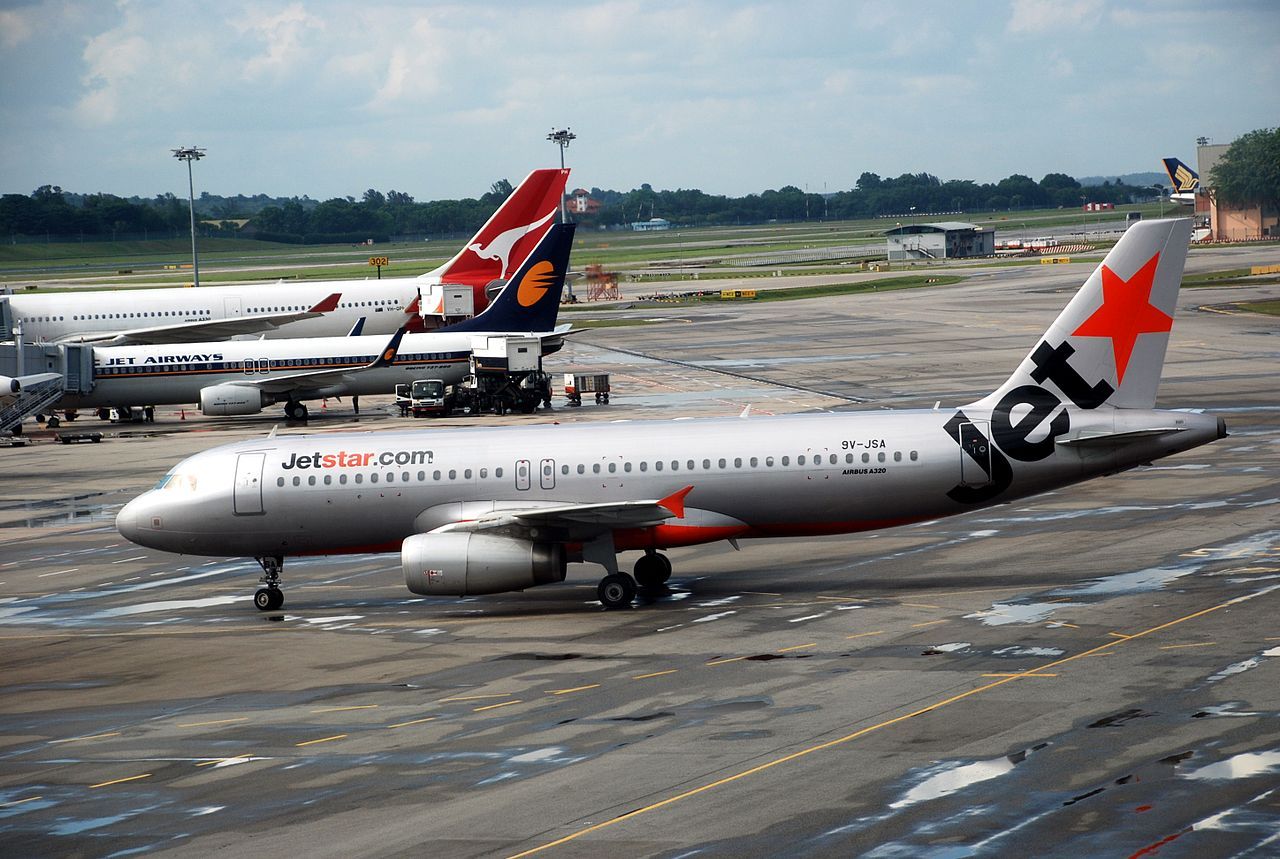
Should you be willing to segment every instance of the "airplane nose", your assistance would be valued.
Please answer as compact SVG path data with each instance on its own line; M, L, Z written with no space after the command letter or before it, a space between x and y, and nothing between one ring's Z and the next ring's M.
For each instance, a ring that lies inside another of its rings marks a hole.
M116 516L116 527L120 534L131 542L140 543L141 531L138 526L140 498L135 498L124 506Z

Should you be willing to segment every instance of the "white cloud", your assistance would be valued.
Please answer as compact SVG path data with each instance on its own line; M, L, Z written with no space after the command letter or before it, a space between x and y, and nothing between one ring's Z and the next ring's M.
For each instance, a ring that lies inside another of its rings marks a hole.
M0 46L11 50L31 38L35 30L33 19L34 15L34 9L6 9L0 11Z
M78 119L88 125L102 125L111 123L118 117L123 89L127 87L147 65L149 51L147 42L139 36L120 30L113 30L91 39L84 50L84 59L88 68L82 80L86 90L77 103L75 112Z
M265 52L249 59L245 65L244 76L249 79L257 78L266 73L288 71L301 64L305 58L303 42L308 29L323 30L325 26L324 21L318 17L307 14L301 3L294 3L274 15L263 12L255 8L242 20L233 22L232 26L242 34L252 34L265 43Z
M1104 11L1103 0L1014 0L1006 28L1008 32L1038 34L1066 29L1091 28L1101 20Z

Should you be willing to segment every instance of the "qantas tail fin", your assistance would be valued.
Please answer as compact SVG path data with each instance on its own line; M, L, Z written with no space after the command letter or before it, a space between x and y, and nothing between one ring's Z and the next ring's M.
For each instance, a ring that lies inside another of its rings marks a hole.
M475 331L492 332L549 332L554 329L567 272L576 224L552 226L490 305L478 316L439 330L443 332Z
M1142 221L1130 227L1068 304L1021 365L998 390L971 407L991 409L1019 388L1043 388L1084 409L1106 405L1122 408L1149 409L1154 406L1192 228L1191 218Z
M542 238L553 223L561 205L569 173L569 169L537 169L530 173L459 252L443 266L429 274L444 282L482 287L496 279L506 279Z
M1179 159L1172 157L1162 158L1162 162L1170 179L1175 194L1188 193L1194 193L1199 190L1200 178L1197 173Z

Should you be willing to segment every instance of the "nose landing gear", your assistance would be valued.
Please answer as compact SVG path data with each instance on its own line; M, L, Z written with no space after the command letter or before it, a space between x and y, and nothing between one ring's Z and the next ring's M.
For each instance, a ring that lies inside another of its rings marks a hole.
M284 597L280 585L280 574L283 564L283 556L261 556L255 558L264 571L260 581L264 586L256 591L254 597L254 604L261 611L271 611L283 607Z

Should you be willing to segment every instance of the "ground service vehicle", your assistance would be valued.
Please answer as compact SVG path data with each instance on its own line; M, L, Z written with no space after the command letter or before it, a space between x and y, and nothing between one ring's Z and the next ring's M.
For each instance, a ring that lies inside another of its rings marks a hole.
M608 374L594 373L565 373L564 378L564 388L567 401L570 406L582 406L582 394L594 394L596 404L608 404L610 391L610 380Z
M414 418L446 415L449 410L446 404L447 400L447 392L445 382L440 379L423 379L412 382L410 389L410 412Z

